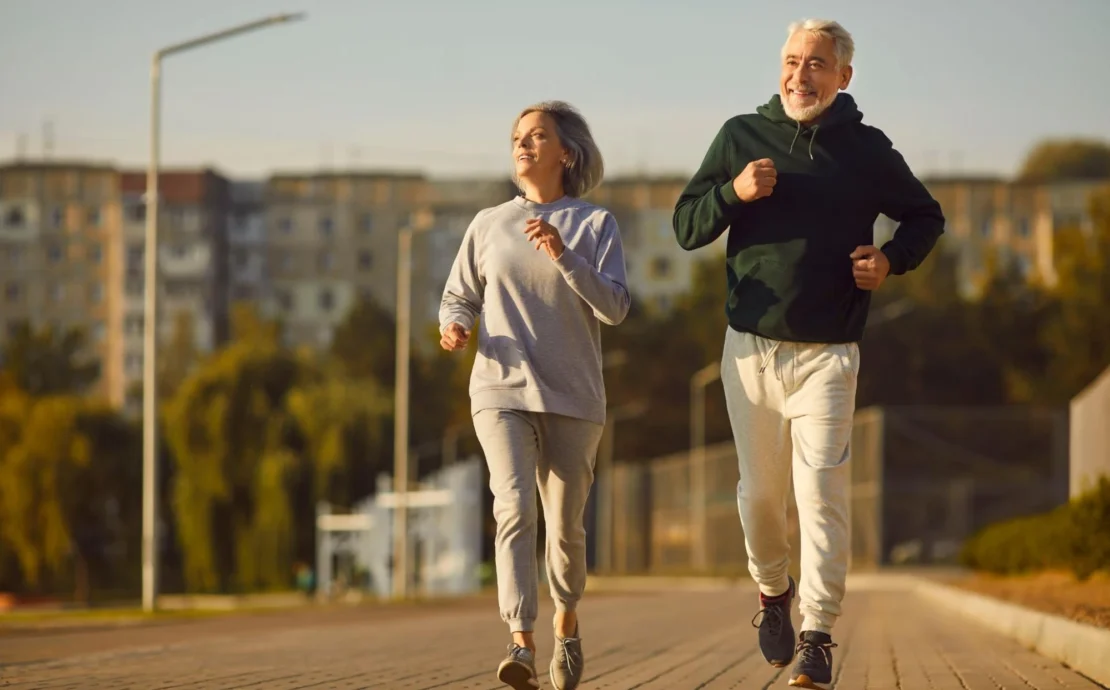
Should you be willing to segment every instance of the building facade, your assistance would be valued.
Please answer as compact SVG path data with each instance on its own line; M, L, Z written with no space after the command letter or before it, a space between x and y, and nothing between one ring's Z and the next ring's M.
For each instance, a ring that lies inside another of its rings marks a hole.
M0 165L0 283L3 287L0 296L0 343L7 339L22 322L34 328L52 327L58 334L71 328L82 328L87 336L87 356L100 364L101 377L90 394L110 398L110 388L119 379L118 362L113 358L112 321L117 305L113 302L110 287L121 236L120 177L110 166L83 163L43 162Z

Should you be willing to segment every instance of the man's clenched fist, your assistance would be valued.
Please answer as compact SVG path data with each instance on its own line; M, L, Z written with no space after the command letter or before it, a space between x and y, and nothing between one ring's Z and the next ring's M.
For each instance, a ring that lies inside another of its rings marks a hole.
M455 351L465 349L470 337L470 332L461 325L457 323L452 323L444 329L441 338L441 346L444 350L451 351Z
M737 195L743 202L748 203L771 194L776 183L777 174L772 160L768 158L751 161L733 181L733 188Z

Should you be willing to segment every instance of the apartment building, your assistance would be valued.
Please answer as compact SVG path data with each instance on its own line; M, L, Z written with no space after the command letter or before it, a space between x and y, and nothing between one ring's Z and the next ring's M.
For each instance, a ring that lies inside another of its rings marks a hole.
M1056 282L1055 237L1063 228L1091 229L1088 205L1091 193L1110 184L1110 180L1083 180L1046 183L1024 183L996 177L948 177L927 179L923 181L943 208L947 223L944 241L960 258L961 289L967 294L976 294L986 278L991 255L1010 263L1029 280L1051 287Z
M397 232L425 202L428 185L420 174L357 172L320 172L310 174L276 174L267 182L265 221L268 251L266 264L271 288L266 311L282 321L287 342L294 346L327 347L330 343L335 329L344 319L359 297L371 298L392 311L396 307Z
M229 303L267 304L270 298L267 259L265 198L266 186L264 182L231 182L231 211L228 218L228 265Z
M228 226L231 207L230 182L212 169L164 171L159 175L159 296L158 340L163 343L173 338L177 328L184 324L192 331L196 352L207 353L219 347L228 338ZM121 203L123 211L123 242L119 274L110 289L119 293L120 312L112 330L119 335L119 356L122 362L122 384L112 387L112 401L119 405L135 406L141 401L140 388L143 370L143 348L145 275L146 173L124 171L121 175Z
M37 328L52 327L58 332L75 327L84 328L88 336L88 355L99 363L102 375L90 393L108 398L119 373L111 354L111 322L114 306L110 286L121 235L121 212L119 202L120 176L109 165L53 162L18 162L0 166L0 320L0 343L7 339L20 321Z

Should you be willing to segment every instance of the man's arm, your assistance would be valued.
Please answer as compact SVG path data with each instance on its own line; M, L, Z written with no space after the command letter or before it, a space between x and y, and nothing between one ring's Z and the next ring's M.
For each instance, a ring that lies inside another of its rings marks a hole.
M902 156L883 133L873 128L879 140L881 165L878 180L881 196L880 211L899 224L892 239L880 247L890 264L890 275L900 275L917 268L931 251L944 231L946 222L940 205L914 175Z
M721 128L709 148L698 170L686 186L676 205L673 220L673 227L677 241L683 249L692 250L711 244L729 227L742 203L733 186L731 159L732 143L725 126Z

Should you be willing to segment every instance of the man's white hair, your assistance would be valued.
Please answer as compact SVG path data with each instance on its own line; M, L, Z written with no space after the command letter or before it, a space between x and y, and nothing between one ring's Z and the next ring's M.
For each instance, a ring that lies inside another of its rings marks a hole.
M833 40L834 46L834 51L837 61L837 68L851 66L854 55L854 42L850 33L836 21L821 19L807 19L789 24L787 31L787 43L796 33L803 31ZM785 58L786 44L784 44L782 52Z

